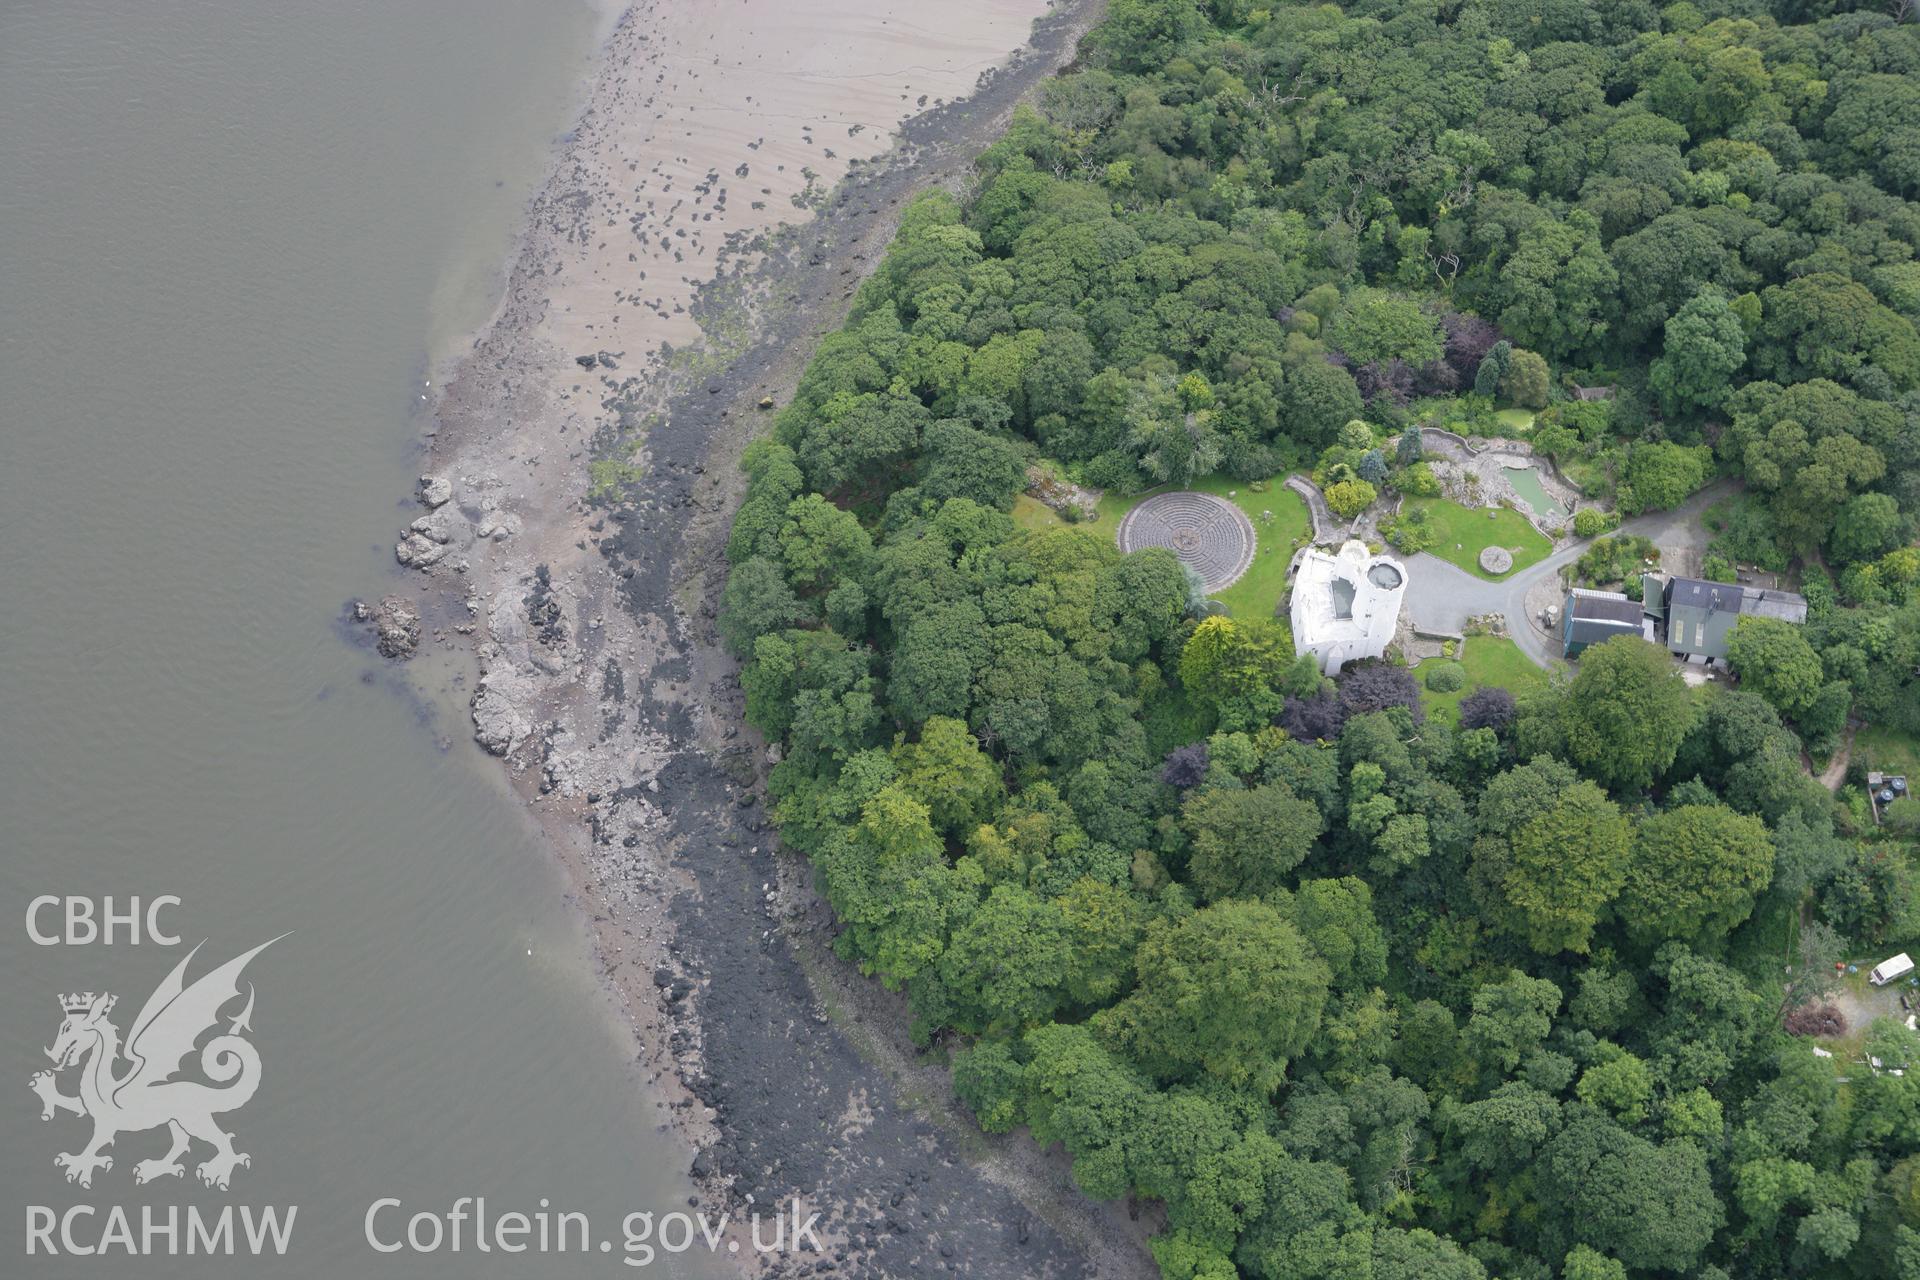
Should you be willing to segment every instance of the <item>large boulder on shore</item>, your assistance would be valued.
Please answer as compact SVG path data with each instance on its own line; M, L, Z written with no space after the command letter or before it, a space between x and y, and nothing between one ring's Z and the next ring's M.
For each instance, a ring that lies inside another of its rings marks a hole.
M450 501L452 494L451 482L444 476L422 475L419 480L420 501L429 508L437 508Z
M464 518L456 511L449 508L441 508L415 519L410 526L411 531L422 535L437 543L446 544L453 542L464 524Z
M443 559L455 543L464 544L471 535L464 516L455 507L443 505L415 519L396 547L396 558L402 565L424 569Z
M395 547L396 560L403 566L426 569L446 556L449 548L442 543L434 541L419 533L409 533Z
M489 754L505 756L527 738L534 730L531 720L499 682L483 677L471 705L475 739Z

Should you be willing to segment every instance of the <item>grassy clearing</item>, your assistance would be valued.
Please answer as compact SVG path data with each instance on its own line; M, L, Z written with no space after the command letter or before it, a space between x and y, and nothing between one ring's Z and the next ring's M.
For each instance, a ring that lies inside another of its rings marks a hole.
M1119 521L1139 499L1110 493L1099 499L1094 520L1069 523L1049 507L1028 495L1022 494L1016 497L1012 517L1018 527L1034 531L1066 529L1111 542L1115 541Z
M1598 500L1611 500L1616 486L1616 458L1611 454L1603 454L1600 458L1592 459L1575 456L1563 456L1555 460L1561 476L1588 498Z
M1253 562L1239 581L1217 596L1236 618L1271 618L1285 590L1286 570L1295 549L1310 532L1310 517L1304 500L1283 485L1283 474L1269 481L1264 492L1255 492L1247 483L1216 475L1195 482L1189 488L1233 502L1246 514L1256 530L1257 544ZM1070 524L1042 503L1025 494L1016 498L1012 516L1017 526L1034 531L1063 528L1113 542L1121 519L1138 503L1167 489L1159 488L1135 495L1103 494L1094 520Z
M1920 777L1920 737L1880 726L1865 726L1858 731L1854 741L1853 756L1863 762L1867 768L1886 772L1903 773L1911 778Z
M1466 671L1466 682L1460 690L1444 693L1425 689L1425 676L1433 667L1456 659L1430 658L1415 668L1415 676L1422 681L1422 702L1427 714L1457 724L1459 704L1466 694L1479 687L1503 687L1517 694L1528 687L1542 683L1548 676L1511 640L1505 637L1469 636L1461 662Z
M1495 411L1494 416L1500 423L1514 430L1522 432L1530 431L1535 421L1535 412L1521 408L1506 408Z
M1545 558L1552 550L1552 542L1529 523L1525 516L1511 508L1473 509L1446 499L1408 499L1408 506L1425 507L1437 535L1431 553L1483 579L1498 581ZM1506 547L1513 555L1513 567L1505 574L1490 574L1481 569L1477 559L1484 548L1495 545Z

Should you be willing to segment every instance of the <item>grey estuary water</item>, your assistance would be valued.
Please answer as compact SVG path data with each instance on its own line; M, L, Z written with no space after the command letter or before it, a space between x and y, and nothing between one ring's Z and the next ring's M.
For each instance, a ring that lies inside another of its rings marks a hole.
M414 512L415 416L429 361L486 319L490 293L553 136L565 127L606 17L573 0L45 0L0 1L0 1275L569 1276L627 1274L619 1219L629 1211L687 1208L684 1158L632 1070L630 1043L596 984L583 932L511 795L466 745L457 701L410 698L403 680L336 626L343 601L391 588L393 534ZM135 1185L135 1165L167 1149L167 1129L123 1133L88 1189L69 1184L54 1157L85 1147L89 1125L74 1114L43 1119L28 1079L51 1064L62 992L114 991L124 1033L149 994L202 938L189 979L276 935L237 989L252 990L251 1039L263 1063L257 1095L220 1121L251 1159L228 1191L200 1185L193 1167L210 1153L196 1143L183 1175ZM284 1258L26 1256L38 1211L72 1222L79 1245L98 1244L121 1206L137 1243L162 1255L189 1242L140 1238L143 1207L299 1206ZM362 1237L369 1205L393 1197L404 1204L378 1222L392 1243L404 1234L405 1214L485 1196L491 1213L580 1210L615 1251L591 1256L376 1253ZM44 946L29 937L29 904L38 896L181 901L156 918L181 945L81 945L56 905L35 916ZM697 1255L661 1256L644 1274L710 1274Z

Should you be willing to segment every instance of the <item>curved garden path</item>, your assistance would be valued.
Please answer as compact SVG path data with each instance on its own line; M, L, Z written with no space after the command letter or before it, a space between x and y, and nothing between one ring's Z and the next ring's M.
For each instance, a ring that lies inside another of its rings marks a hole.
M1287 476L1284 482L1286 487L1301 496L1308 506L1312 522L1312 538L1315 544L1331 542L1340 536L1340 531L1320 489L1308 478L1296 474Z
M1851 757L1857 726L1850 722L1844 729L1841 737L1825 769L1818 773L1814 772L1811 759L1803 755L1804 766L1809 774L1816 777L1830 792L1837 792L1845 780Z

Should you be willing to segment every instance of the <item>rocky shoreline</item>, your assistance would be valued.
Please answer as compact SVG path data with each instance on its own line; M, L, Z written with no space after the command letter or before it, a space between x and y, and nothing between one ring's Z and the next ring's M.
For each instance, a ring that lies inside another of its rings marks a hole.
M987 1139L951 1103L944 1069L913 1054L899 1003L831 956L831 919L800 860L781 852L762 803L766 748L743 722L736 668L712 635L729 523L742 487L736 460L887 246L900 206L926 185L959 182L1016 103L1070 57L1099 0L1059 0L1019 46L1038 1L985 0L1003 44L956 44L986 21L950 13L948 32L909 31L899 39L948 53L944 71L917 66L900 85L871 83L889 51L848 40L850 62L777 84L756 73L752 48L734 51L729 71L682 12L639 6L615 25L578 128L565 140L515 256L498 313L439 383L419 516L400 534L395 559L430 576L443 598L427 607L473 635L475 741L502 760L568 870L595 932L603 974L638 1035L637 1061L670 1105L695 1178L711 1197L746 1207L802 1194L826 1223L830 1258L759 1259L762 1274L1045 1276L1155 1274L1142 1242L1153 1224L1078 1195L1061 1163L1024 1139ZM745 116L694 142L663 136L656 96L722 98L745 85ZM419 642L419 612L393 597L362 609L390 657ZM887 26L888 5L860 2L833 15L853 31ZM781 204L813 215L774 230ZM798 117L784 143L761 134Z

